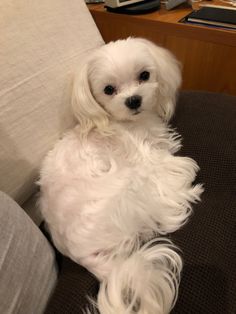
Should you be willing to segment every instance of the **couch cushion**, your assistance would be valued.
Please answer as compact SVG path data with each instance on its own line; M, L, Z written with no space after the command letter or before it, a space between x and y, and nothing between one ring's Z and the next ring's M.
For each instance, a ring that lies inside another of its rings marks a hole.
M18 0L2 0L0 4L0 34L1 42L0 65L0 188L22 204L32 193L41 159L63 132L73 124L73 119L69 109L70 101L70 78L83 53L102 44L103 41L85 5L83 0L34 0L30 1Z
M197 161L201 169L197 178L198 182L204 183L205 191L202 196L202 202L194 206L194 212L188 223L180 230L173 235L173 240L183 251L184 266L178 301L172 314L203 314L207 313L222 314L229 314L236 313L236 183L236 97L221 94L185 92L181 95L173 123L183 137L183 147L180 154L190 156Z
M236 313L236 300L235 296L236 286L236 200L235 196L236 190L236 97L209 93L185 92L180 95L175 117L172 123L183 137L183 147L180 154L192 157L197 161L201 169L196 181L204 183L205 189L202 198L202 202L194 206L194 213L187 224L180 230L171 236L175 244L179 246L183 252L184 266L178 301L172 314L204 314L208 313L221 314L229 314ZM95 294L98 282L85 270L68 259L64 257L61 272L56 290L48 306L46 313L66 314L70 313L83 314L82 310L88 302L86 296Z

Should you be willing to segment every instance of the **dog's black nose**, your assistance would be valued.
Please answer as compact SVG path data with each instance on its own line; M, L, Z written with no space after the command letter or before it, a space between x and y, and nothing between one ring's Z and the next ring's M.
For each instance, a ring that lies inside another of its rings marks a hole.
M142 101L142 97L138 95L134 95L126 99L125 104L129 109L138 109L141 105Z

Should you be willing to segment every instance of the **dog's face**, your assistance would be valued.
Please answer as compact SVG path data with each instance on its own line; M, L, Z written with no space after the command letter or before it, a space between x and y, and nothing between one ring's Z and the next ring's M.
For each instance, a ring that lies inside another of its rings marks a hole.
M155 61L145 45L141 45L138 41L133 40L129 42L123 41L104 46L97 54L91 63L89 74L89 80L93 96L103 109L117 120L131 120L136 119L138 115L145 111L153 110L156 103L158 83L158 75Z
M79 73L74 85L74 101L73 106L75 114L83 127L87 128L91 128L93 123L98 127L107 123L110 119L121 121L131 121L141 118L143 112L156 110L162 118L167 120L173 112L175 101L175 93L180 84L181 79L178 64L174 57L166 50L155 45L147 40L141 39L127 38L129 39L116 41L103 46L94 52L87 60Z

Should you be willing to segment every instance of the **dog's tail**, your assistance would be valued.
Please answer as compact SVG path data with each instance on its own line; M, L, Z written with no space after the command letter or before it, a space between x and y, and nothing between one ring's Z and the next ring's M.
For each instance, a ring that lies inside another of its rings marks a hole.
M159 240L151 241L140 248L126 258L120 258L112 270L107 279L101 283L97 302L97 306L101 314L164 314L169 313L175 303L178 292L179 283L182 266L182 262L180 257L175 248L169 240Z

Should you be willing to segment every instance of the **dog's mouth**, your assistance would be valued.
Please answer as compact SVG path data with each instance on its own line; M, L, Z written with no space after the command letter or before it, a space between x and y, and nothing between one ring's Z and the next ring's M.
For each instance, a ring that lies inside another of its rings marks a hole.
M133 114L133 115L137 115L141 113L141 111L136 110Z

